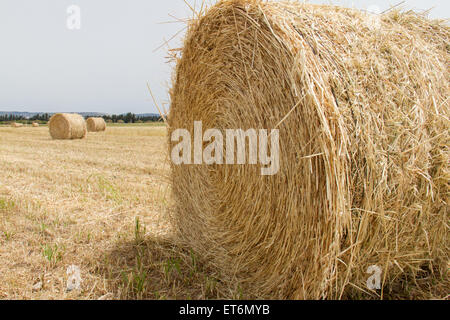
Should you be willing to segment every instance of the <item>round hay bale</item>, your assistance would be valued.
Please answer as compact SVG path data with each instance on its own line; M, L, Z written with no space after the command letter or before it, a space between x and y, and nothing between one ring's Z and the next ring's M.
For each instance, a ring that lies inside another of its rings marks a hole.
M411 12L403 13L392 11L378 16L374 25L372 15L353 9L295 3L232 0L221 1L191 23L175 71L169 119L169 153L178 142L172 142L171 135L176 129L185 128L194 137L193 121L202 121L203 129L279 129L280 170L274 176L261 176L261 165L171 165L175 206L172 217L181 240L212 266L219 270L223 281L238 284L248 298L344 298L355 288L368 291L367 284L371 270L380 270L381 286L386 289L397 279L426 269L444 272L449 256L448 230L449 148L449 27Z
M86 135L87 131L85 119L79 114L73 114L59 113L52 116L49 121L49 128L50 134L53 139L83 139Z
M106 123L104 119L100 117L90 117L92 118L88 118L86 122L88 132L98 132L105 131L106 129Z
M116 122L122 124L125 123L124 121L120 119L121 120L119 120Z
M12 127L17 128L23 127L23 125L24 124L20 123L13 122L11 125Z
M32 127L39 127L39 123L35 122L33 122L32 125Z

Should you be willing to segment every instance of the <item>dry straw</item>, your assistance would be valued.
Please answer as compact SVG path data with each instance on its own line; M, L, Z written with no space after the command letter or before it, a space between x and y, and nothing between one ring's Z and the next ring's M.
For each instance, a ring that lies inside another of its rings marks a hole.
M98 132L105 131L106 129L106 123L104 119L100 117L90 117L92 118L88 118L86 122L88 132Z
M261 298L345 298L354 289L367 291L368 268L373 265L381 267L383 290L387 290L396 281L424 270L445 272L449 255L448 229L449 155L449 66L450 34L448 26L425 18L412 12L401 13L393 10L381 15L371 15L357 10L297 3L248 1L221 1L191 22L177 65L171 92L170 133L179 128L193 129L193 120L203 121L203 128L279 128L281 170L276 176L261 177L258 165L228 166L222 165L172 166L173 190L176 206L173 217L182 239L222 274L222 279L238 284L247 296Z
M49 128L50 134L53 139L81 139L85 137L87 132L86 123L84 119L81 115L77 114L68 114L61 113L53 115L50 119L49 124Z
M24 124L20 123L13 122L11 125L12 127L17 128L23 127L23 125Z
M32 127L39 127L39 123L35 122L33 122L32 125Z

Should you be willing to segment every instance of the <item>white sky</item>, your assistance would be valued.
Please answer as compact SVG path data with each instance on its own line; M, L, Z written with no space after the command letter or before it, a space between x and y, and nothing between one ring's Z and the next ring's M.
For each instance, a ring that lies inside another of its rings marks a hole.
M157 112L146 87L147 80L158 102L168 102L167 90L171 75L171 66L166 63L167 46L157 51L154 50L184 28L184 23L164 23L170 21L176 21L172 16L179 18L190 17L190 11L183 0L0 0L0 111L41 111L45 112L70 111L74 112L93 111L111 113L133 112L138 113ZM402 7L407 9L424 10L433 8L430 17L448 19L450 12L450 0L406 0ZM358 8L384 11L402 0L355 0L329 1L311 0L310 3L329 3ZM68 15L66 11L71 4L81 8L81 30L69 30L66 25ZM180 41L178 37L169 43L171 47L179 47ZM194 0L188 2L194 4Z

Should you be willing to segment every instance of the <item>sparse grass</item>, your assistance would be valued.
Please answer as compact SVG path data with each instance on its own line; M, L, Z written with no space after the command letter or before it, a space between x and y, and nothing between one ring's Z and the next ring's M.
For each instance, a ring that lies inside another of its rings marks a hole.
M1 232L5 240L8 241L12 239L13 235L13 233L11 232L5 231L3 231Z
M49 264L53 265L61 261L62 257L62 249L56 244L50 245L52 244L46 244L42 246L42 252L43 256L51 263Z
M10 200L0 198L0 210L5 210L6 212L6 210L14 207L14 202L12 201L8 201Z
M141 225L139 218L137 217L135 220L135 231L134 229L135 239L136 245L137 245L141 244L144 240L145 233L146 231L146 227Z

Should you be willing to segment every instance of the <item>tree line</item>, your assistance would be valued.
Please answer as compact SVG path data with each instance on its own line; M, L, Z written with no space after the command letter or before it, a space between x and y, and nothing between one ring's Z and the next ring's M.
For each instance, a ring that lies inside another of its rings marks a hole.
M156 115L146 116L139 116L133 113L126 113L128 114L112 115L104 115L103 117L105 121L114 123L121 122L128 123L151 122L160 122L162 121L161 117ZM35 116L28 118L19 115L9 114L0 115L0 122L32 122L34 121L44 123L49 121L51 114L45 113L40 114L36 114Z
M144 116L139 116L133 113L126 113L128 114L112 115L106 115L102 117L108 122L112 122L115 123L120 121L121 120L125 123L147 122L161 122L162 118L158 115Z

